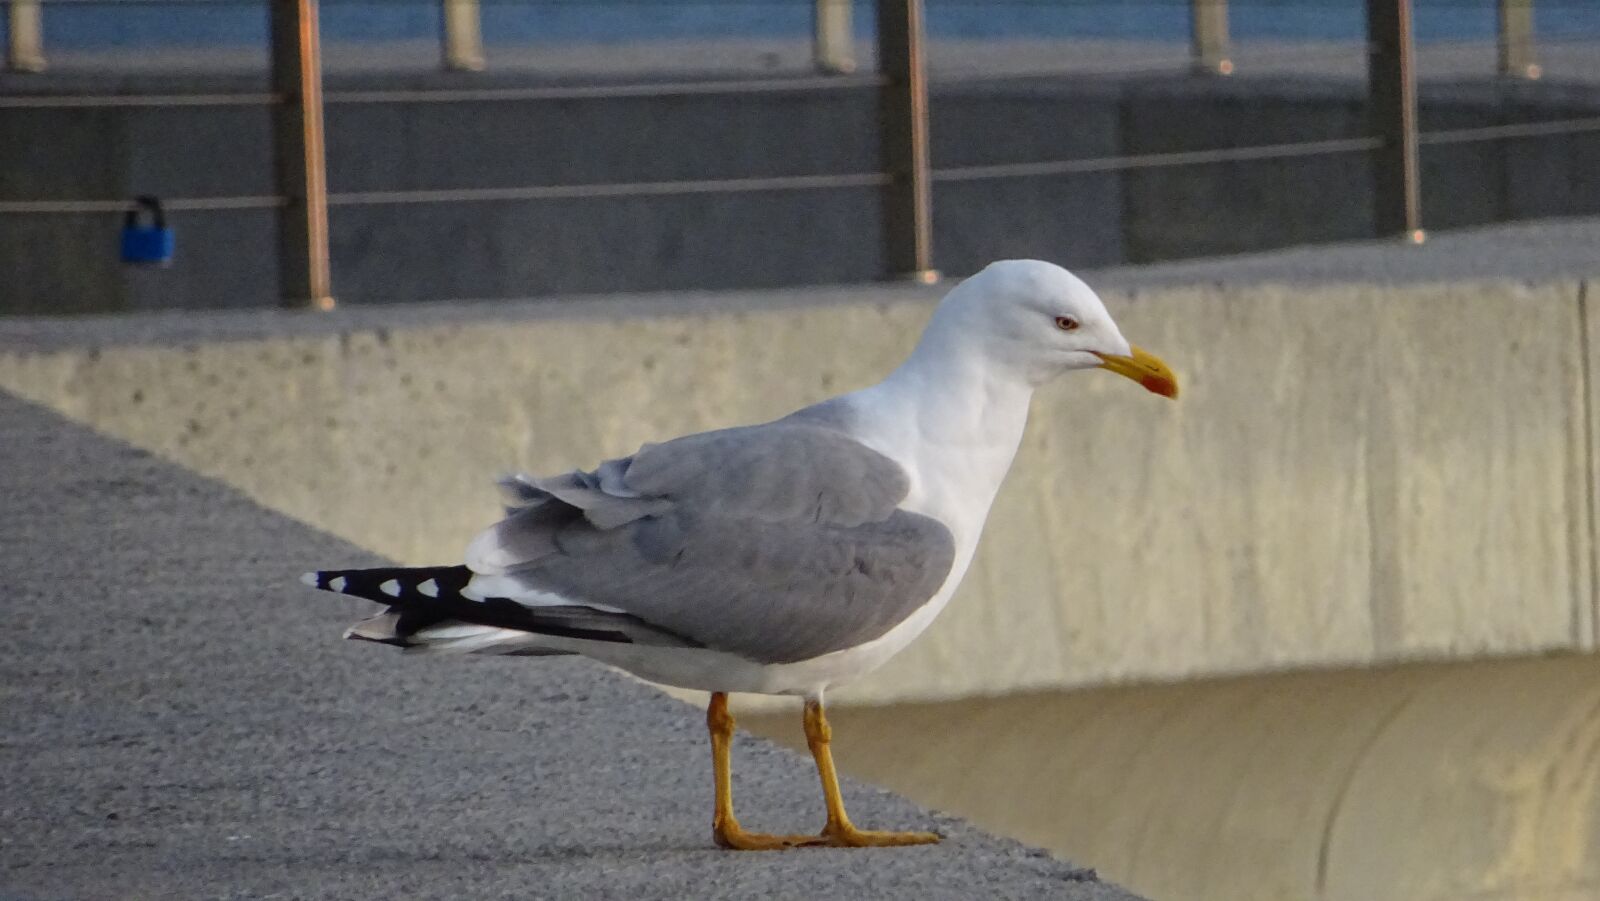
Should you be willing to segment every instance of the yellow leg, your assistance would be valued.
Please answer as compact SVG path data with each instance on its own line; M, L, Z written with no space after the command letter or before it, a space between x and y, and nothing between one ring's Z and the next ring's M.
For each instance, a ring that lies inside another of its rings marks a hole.
M821 837L826 845L836 847L870 847L916 845L939 842L941 836L927 832L896 832L859 830L851 823L845 811L830 750L831 728L828 724L820 701L807 699L804 711L804 725L807 742L815 760L822 783L827 809L827 821Z
M712 693L707 712L707 723L712 746L715 787L715 805L713 827L715 841L720 847L736 850L776 850L824 843L823 837L811 835L776 835L746 832L742 829L733 812L731 777L731 747L734 730L734 719L727 709L727 694L720 692Z

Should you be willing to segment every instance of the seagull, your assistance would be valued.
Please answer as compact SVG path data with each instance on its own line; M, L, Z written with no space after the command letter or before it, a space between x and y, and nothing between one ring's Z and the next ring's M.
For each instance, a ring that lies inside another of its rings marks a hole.
M823 702L826 689L877 668L923 632L951 598L973 558L988 511L1019 447L1034 390L1069 370L1103 369L1134 380L1153 393L1176 399L1177 379L1161 359L1128 343L1091 287L1065 269L1042 261L1014 260L992 263L944 296L910 357L878 384L807 407L775 421L678 437L584 470L543 477L520 474L501 478L507 515L469 542L461 565L330 570L305 574L306 585L384 603L387 610L348 629L346 637L432 654L583 655L656 683L711 692L707 712L714 776L713 838L719 846L742 850L919 845L940 840L936 833L865 831L851 823L840 796ZM745 831L735 817L732 803L730 691L802 697L804 733L823 786L827 822L818 834L776 835Z

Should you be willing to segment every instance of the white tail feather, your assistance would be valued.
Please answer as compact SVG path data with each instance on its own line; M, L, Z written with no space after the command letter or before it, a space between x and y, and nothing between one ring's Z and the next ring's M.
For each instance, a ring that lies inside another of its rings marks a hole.
M352 625L344 634L345 639L358 638L376 641L393 641L396 637L396 629L399 619L399 614L395 612L386 612Z
M457 654L491 653L507 653L538 646L542 643L538 635L520 630L455 622L451 622L421 630L409 638L415 643L406 648L407 653Z
M475 574L460 594L471 600L481 600L493 597L507 598L527 607L538 607L542 606L559 607L582 606L609 613L625 613L620 608L573 598L527 586L515 576Z

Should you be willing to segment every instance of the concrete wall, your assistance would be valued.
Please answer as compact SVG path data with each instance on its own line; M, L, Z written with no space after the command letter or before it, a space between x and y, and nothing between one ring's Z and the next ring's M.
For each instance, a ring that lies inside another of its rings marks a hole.
M348 303L542 294L853 283L885 275L878 190L841 188L690 196L451 204L334 206L330 217L335 294ZM880 165L871 88L819 92L450 104L328 104L329 187L342 192L875 172ZM975 182L938 182L935 187L936 264L950 274L970 273L994 258L1025 256L1064 260L1079 268L1368 236L1372 219L1370 163L1362 153L1313 158ZM935 167L1084 158L1350 136L1367 133L1359 88L1349 83L1163 78L1117 82L1072 81L937 87L932 98ZM271 194L266 108L0 109L0 200ZM273 306L277 296L270 211L206 211L174 215L180 249L171 270L129 272L115 260L117 216L0 216L0 313ZM1600 211L1599 134L1424 149L1425 215L1433 228ZM1423 125L1437 127L1596 114L1595 92L1509 86L1469 86L1425 91ZM0 92L261 90L252 79L33 78L0 80ZM383 86L451 87L462 83L436 74L399 84L367 77L330 78L329 89ZM485 84L515 83L515 77L482 75Z
M1593 649L1597 641L1592 529L1591 325L1583 283L1479 283L1408 286L1185 288L1106 296L1126 335L1166 356L1184 380L1184 399L1166 404L1105 373L1075 374L1041 393L1020 458L995 507L981 552L959 596L922 640L843 697L875 703L1282 669ZM488 307L466 322L316 334L315 319L297 337L0 353L0 386L239 487L263 503L392 557L416 563L451 560L497 510L487 477L510 467L549 471L593 462L684 431L762 420L880 377L911 347L929 310L922 301L712 311L647 301L581 305L582 314L501 320Z

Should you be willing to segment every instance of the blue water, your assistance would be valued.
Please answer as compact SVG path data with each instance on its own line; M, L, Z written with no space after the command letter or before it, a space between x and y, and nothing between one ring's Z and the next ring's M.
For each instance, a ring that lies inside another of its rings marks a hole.
M809 34L811 0L483 0L484 36L489 43L634 41L653 38L794 37ZM927 29L933 37L1095 38L1181 40L1188 37L1188 8L1181 0L927 0ZM257 44L266 40L265 4L240 0L216 2L146 2L126 0L49 4L45 11L46 46L69 48ZM1235 38L1358 39L1364 32L1364 0L1231 0L1231 28ZM322 0L324 41L380 41L434 37L440 28L437 0ZM1495 29L1495 0L1413 0L1418 41L1491 38ZM1547 35L1587 35L1600 39L1600 0L1534 0L1537 31ZM871 34L870 0L857 0L856 24L863 37Z

